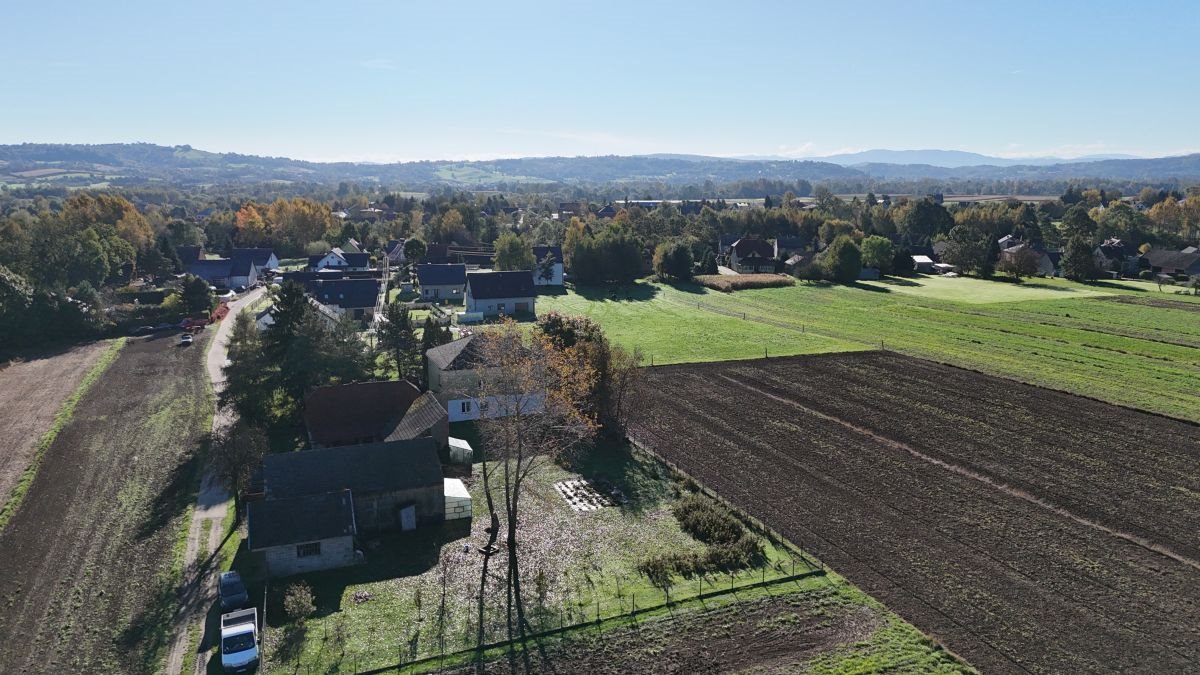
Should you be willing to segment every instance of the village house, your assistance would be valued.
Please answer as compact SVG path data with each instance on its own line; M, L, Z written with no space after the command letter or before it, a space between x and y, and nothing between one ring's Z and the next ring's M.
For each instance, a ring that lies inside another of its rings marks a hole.
M236 259L243 257L249 258L260 272L277 269L280 263L273 249L269 248L234 248L231 253L231 258Z
M532 250L535 261L534 271L534 285L539 286L564 286L564 261L561 246L533 246ZM547 267L546 262L550 263Z
M401 239L388 240L384 248L385 254L389 262L393 265L397 265L405 262L406 258L404 252L404 248L405 240Z
M365 271L370 269L370 257L368 253L346 251L336 246L326 254L309 256L307 268L311 271L317 271L327 269L332 269L344 271Z
M378 442L433 438L442 449L448 446L448 413L432 392L421 392L417 386L405 380L393 380L333 385L316 388L306 397L304 419L310 446L315 449Z
M466 266L462 264L418 264L415 269L420 292L420 296L423 301L430 302L450 301L457 302L462 300L466 283Z
M464 296L466 313L481 315L485 317L516 314L535 313L535 300L536 292L532 271L493 271L468 273Z
M188 273L203 279L212 286L220 288L235 288L244 287L248 288L256 284L260 275L260 270L248 255L236 258L204 259L197 260L188 267Z
M915 272L923 274L932 274L934 271L934 266L935 264L932 258L927 255L911 255Z
M735 234L721 234L718 239L717 250L716 252L719 257L727 255L735 242L737 242L742 236Z
M426 373L429 390L435 394L446 410L451 422L475 420L485 417L505 416L518 410L519 404L525 412L535 412L541 408L541 398L535 393L527 393L501 398L495 396L481 397L479 393L481 376L487 374L477 335L471 335L431 349L426 352Z
M1013 259L1027 249L1033 252L1037 266L1035 275L1047 277L1059 276L1060 272L1055 261L1046 251L1039 247L1035 247L1010 235L1006 235L999 240L1000 249L1000 261L1008 261Z
M374 317L376 308L379 303L382 284L378 279L328 279L318 278L307 283L306 290L315 301L331 309L340 316L346 316L359 321L371 321Z
M267 455L263 463L264 498L250 502L247 520L249 551L263 556L269 573L276 577L354 564L359 557L354 544L357 535L411 530L445 522L447 483L443 478L435 440L427 438ZM459 499L458 490L452 496Z
M766 240L744 237L734 242L730 249L730 262L729 267L740 274L763 273L771 273L775 272L774 247Z

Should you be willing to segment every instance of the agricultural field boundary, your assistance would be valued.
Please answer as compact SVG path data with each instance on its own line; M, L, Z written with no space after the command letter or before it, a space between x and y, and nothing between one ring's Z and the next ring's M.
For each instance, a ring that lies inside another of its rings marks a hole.
M8 499L0 510L0 531L4 528L19 508L35 478L46 451L73 416L77 405L82 398L114 362L127 341L124 337L114 340L84 377L74 391L64 402L56 415L50 428L44 433L39 441L33 458L22 474Z

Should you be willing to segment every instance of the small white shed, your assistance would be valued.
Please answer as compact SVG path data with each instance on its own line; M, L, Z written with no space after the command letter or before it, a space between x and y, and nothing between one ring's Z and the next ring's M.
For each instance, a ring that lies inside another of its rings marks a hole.
M473 460L473 449L469 442L463 439L451 437L448 440L448 450L450 463L459 464L470 464Z
M464 484L460 479L444 478L445 514L445 520L468 519L472 518L472 497Z

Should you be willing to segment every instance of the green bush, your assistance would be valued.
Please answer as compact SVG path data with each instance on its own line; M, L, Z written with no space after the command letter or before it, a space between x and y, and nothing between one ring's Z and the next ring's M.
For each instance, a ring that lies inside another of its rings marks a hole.
M711 500L699 494L691 494L684 498L674 507L673 511L683 530L698 540L708 544L727 544L735 542L746 534L745 526L731 514Z

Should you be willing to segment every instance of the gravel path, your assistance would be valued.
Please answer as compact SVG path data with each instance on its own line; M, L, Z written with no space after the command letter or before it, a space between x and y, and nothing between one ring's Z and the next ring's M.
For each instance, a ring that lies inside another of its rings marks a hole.
M220 547L222 528L231 497L224 485L207 469L201 483L188 534L185 553L185 569L188 580L184 587L181 601L185 607L179 612L165 671L169 675L178 675L181 671L186 650L193 648L188 628L204 622L208 610L216 600L215 575L217 571L211 566L213 549ZM220 391L224 384L222 369L226 363L228 342L237 313L260 298L267 291L259 288L230 303L230 314L217 327L207 353L205 366L215 394ZM212 431L217 432L233 423L232 411L218 409L214 413ZM195 673L207 672L208 649L198 653L195 663ZM212 532L214 536L206 536L206 532Z

